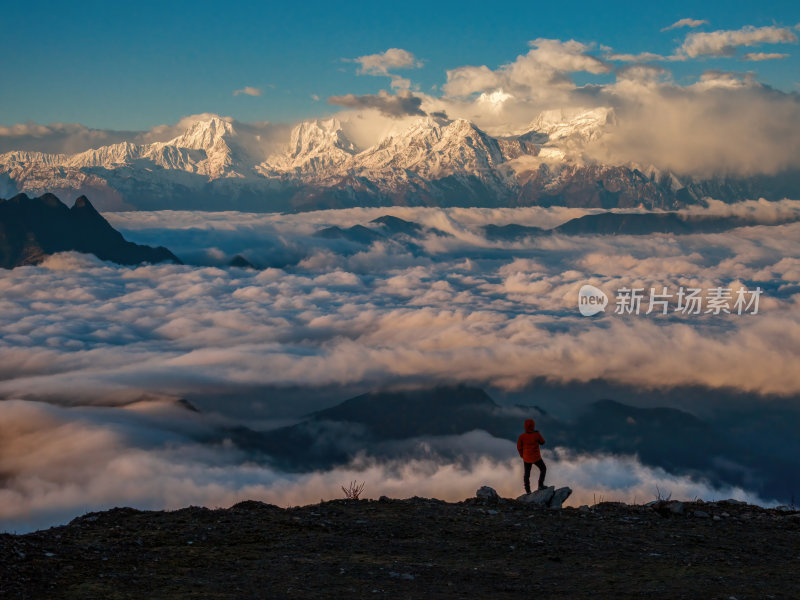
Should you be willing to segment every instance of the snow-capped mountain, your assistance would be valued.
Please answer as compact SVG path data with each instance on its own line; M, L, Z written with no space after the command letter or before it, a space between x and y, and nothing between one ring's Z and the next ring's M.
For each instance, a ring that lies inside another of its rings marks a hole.
M598 107L589 110L577 109L568 110L564 109L547 110L539 114L521 133L535 132L547 135L549 145L554 145L569 140L573 142L584 142L592 141L598 138L611 126L615 123L615 114L613 109L609 107Z
M580 206L637 206L671 208L696 201L707 195L729 200L785 194L785 188L796 189L799 178L694 181L647 166L598 164L582 156L585 146L604 135L616 122L613 109L601 107L589 110L557 110L540 113L522 132L495 138L467 120L423 117L390 132L375 145L361 149L348 137L345 126L337 119L300 122L291 132L284 151L266 157L258 138L245 129L239 132L233 120L212 115L195 121L182 133L169 141L144 144L125 142L70 155L15 151L0 155L0 198L21 192L36 194L51 192L69 199L85 194L102 210L174 208L268 210L289 210L366 205L406 204L427 205L504 205L561 204Z
M301 123L292 130L287 150L282 154L272 157L262 164L262 173L283 172L311 178L325 174L340 167L357 152L357 148L345 135L340 122L336 119L323 120L314 120Z

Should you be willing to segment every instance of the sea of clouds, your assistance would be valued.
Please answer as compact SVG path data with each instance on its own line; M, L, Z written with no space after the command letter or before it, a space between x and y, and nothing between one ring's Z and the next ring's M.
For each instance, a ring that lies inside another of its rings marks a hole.
M513 442L478 432L423 443L460 445L476 456L467 465L429 458L392 462L362 454L353 464L325 472L284 474L213 433L238 424L261 430L298 420L309 411L338 403L358 391L408 384L466 383L512 391L522 389L538 376L562 382L602 379L643 388L697 385L790 397L800 394L800 224L760 225L715 234L627 236L550 236L519 242L489 241L481 227L513 223L550 228L591 210L562 208L442 209L392 207L289 214L208 213L167 211L107 214L109 221L133 241L167 246L188 264L123 267L75 253L56 254L40 265L0 273L0 445L0 529L21 531L63 522L83 512L119 505L170 509L189 504L224 506L248 497L287 506L340 496L339 485L353 479L367 481L367 496L465 498L486 483L508 497L518 494L519 467ZM770 503L745 489L713 487L701 478L670 474L627 456L578 456L563 447L548 454L552 482L572 485L578 505L596 498L649 501L658 486L678 497L736 497ZM680 287L763 289L758 314L614 314L614 292L622 287L666 287L674 292ZM431 228L419 240L387 239L368 245L314 236L323 227L362 224L387 213ZM767 224L800 214L800 201L748 202L733 207L714 202L691 212L746 215ZM577 290L588 282L612 296L607 312L587 319L577 311ZM238 253L261 270L225 266ZM199 413L177 401L189 398ZM301 396L280 390L311 390Z

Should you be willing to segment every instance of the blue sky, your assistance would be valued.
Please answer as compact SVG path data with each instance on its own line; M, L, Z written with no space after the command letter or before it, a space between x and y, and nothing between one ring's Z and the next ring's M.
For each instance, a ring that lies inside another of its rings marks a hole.
M600 56L603 44L620 53L652 52L669 56L678 47L690 29L660 30L683 17L710 21L695 30L736 30L746 26L795 26L800 20L800 3L787 1L759 2L575 3L488 3L462 2L351 3L299 2L276 5L272 3L136 2L49 2L7 3L0 17L3 85L0 89L0 124L78 122L91 127L140 130L202 112L214 112L245 121L294 121L337 111L325 101L330 95L371 94L390 87L388 78L357 75L358 64L341 60L382 52L391 47L406 49L422 61L422 68L398 73L412 80L414 88L433 96L446 80L446 70L466 65L486 65L493 69L528 51L527 41L538 38L571 39L596 46L590 51ZM800 47L790 44L767 44L747 50L790 54L786 59L755 62L709 57L667 65L677 83L691 82L706 69L754 71L759 81L786 91L800 91ZM613 74L574 74L577 83L607 81ZM260 97L233 93L247 85L261 91Z

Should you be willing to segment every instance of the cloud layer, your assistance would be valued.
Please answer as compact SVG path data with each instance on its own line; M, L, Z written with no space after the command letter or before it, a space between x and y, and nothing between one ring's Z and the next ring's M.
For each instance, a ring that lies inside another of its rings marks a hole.
M56 254L40 266L5 271L0 278L0 385L1 471L6 479L0 503L4 529L25 529L63 521L83 511L121 504L159 508L201 503L217 507L251 497L283 505L336 497L341 482L366 479L370 496L430 495L454 500L472 495L479 485L490 484L509 497L517 494L519 473L511 443L486 437L437 441L449 447L478 449L467 465L433 457L405 463L365 456L332 472L291 475L259 463L213 432L239 424L263 429L349 397L351 392L398 384L473 383L509 391L522 389L537 377L564 382L602 379L649 389L691 384L797 396L800 378L795 367L800 356L800 256L796 242L800 224L749 227L718 234L686 235L550 237L512 243L487 240L481 227L511 223L550 227L590 211L561 208L489 209L355 209L291 215L199 212L119 213L108 216L131 240L167 244L191 265L115 266L81 254ZM641 465L632 457L577 457L565 450L549 455L554 483L567 483L577 490L572 503L590 502L594 493L618 500L651 500L656 485L678 496L735 497L771 502L740 489L716 488L695 477L672 475ZM586 319L577 311L577 290L588 282L612 294L621 287L763 287L758 315L605 315ZM369 245L313 236L321 227L364 224L386 212L432 229L419 239L389 238ZM800 215L800 201L695 207L691 214L738 214L769 223ZM223 266L236 253L266 268L258 271ZM179 397L195 400L204 412L194 414L175 403ZM318 403L287 400L301 387Z

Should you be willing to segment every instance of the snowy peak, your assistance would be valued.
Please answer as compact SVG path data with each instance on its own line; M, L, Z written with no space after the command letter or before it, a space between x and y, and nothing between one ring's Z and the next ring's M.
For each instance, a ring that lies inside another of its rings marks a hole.
M217 116L213 116L207 120L202 120L194 122L183 134L171 140L164 145L166 145L197 150L211 150L220 148L222 144L227 145L227 141L236 134L232 124L226 120Z
M152 144L152 154L161 154L168 152L200 151L200 155L190 159L193 164L188 170L214 178L223 177L241 177L252 169L256 161L250 157L238 141L238 134L229 119L213 115L206 119L196 121L181 135L163 144Z
M294 127L291 133L287 150L282 154L271 158L269 162L270 166L280 171L287 171L302 175L314 175L323 173L339 166L357 152L356 145L347 138L338 119L305 121Z
M288 152L290 157L297 158L326 150L337 149L353 155L356 151L356 146L345 136L339 119L330 119L328 120L320 120L306 121L298 125L291 132Z
M582 143L595 140L602 135L607 127L615 123L615 114L612 107L599 107L590 110L582 109L559 109L543 111L529 125L526 129L530 133L544 134L548 136L548 144L561 143L573 144Z
M355 170L376 171L391 169L409 170L423 177L438 178L449 175L463 173L479 175L503 162L503 155L496 140L482 131L470 122L462 119L449 122L426 117L413 122L406 130L385 138L377 145L356 156L347 166Z

